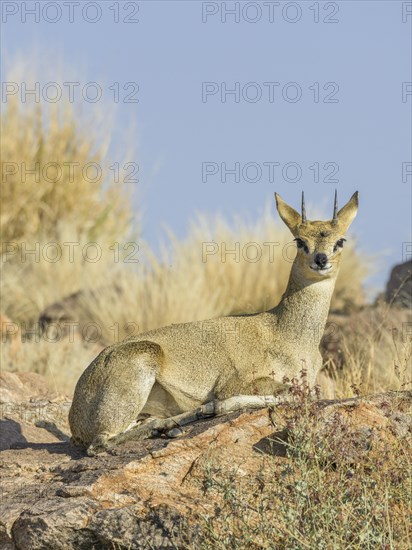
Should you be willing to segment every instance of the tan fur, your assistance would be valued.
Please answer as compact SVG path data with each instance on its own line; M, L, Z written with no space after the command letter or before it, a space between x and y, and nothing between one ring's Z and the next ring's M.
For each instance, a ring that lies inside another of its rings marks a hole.
M279 304L267 312L249 315L229 316L205 321L172 325L145 333L108 347L90 364L78 381L69 417L73 440L76 444L89 447L90 455L107 446L108 441L126 430L140 414L160 418L170 418L195 409L211 402L225 400L234 396L275 395L285 389L284 377L291 379L305 367L310 385L313 385L322 364L319 346L326 322L341 256L341 249L334 251L335 242L343 237L356 214L358 201L356 192L347 204L338 213L337 222L308 221L303 225L301 216L276 194L277 211L295 237L303 238L309 249L308 253L300 248L292 267L287 288ZM321 274L311 268L316 253L325 253L331 267L327 273ZM160 427L161 423L149 422L150 426ZM170 427L170 422L163 425Z

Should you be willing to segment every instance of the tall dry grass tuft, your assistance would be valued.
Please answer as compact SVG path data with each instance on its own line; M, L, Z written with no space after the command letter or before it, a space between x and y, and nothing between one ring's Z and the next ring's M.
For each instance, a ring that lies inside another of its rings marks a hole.
M72 238L83 235L89 240L109 238L113 240L113 235L125 235L129 230L132 215L127 190L110 177L109 163L106 155L107 143L100 143L92 130L81 125L71 104L49 104L46 108L39 104L30 109L14 96L8 100L8 105L2 117L2 130L1 155L3 160L1 186L2 205L8 205L1 211L0 226L2 241L32 244L37 239L59 240L61 236L61 221L71 225Z
M2 311L15 321L29 326L36 321L40 312L50 303L86 286L102 284L113 263L113 253L109 250L113 242L127 239L132 233L132 212L130 202L130 189L123 183L115 183L107 152L107 139L101 140L95 131L81 120L71 104L28 105L20 103L16 95L9 99L1 121L3 139L1 143L2 169L1 188L2 209L0 217L2 276ZM96 251L87 244L95 241L104 253L99 262L91 261Z
M83 235L74 234L72 225L61 222L59 229L60 239L42 239L23 241L23 249L12 249L13 255L4 262L1 282L2 304L2 311L15 322L22 324L23 330L30 328L37 322L40 314L48 305L84 288L104 285L110 277L110 272L114 269L109 242L102 245L97 241L103 252L101 259L97 262L85 260L83 256L83 252L92 258L96 250L89 240ZM60 255L56 261L48 261L47 256L51 258L57 251ZM71 249L63 243L78 243ZM25 251L38 250L35 254L25 253Z
M102 347L91 343L85 343L79 338L64 337L55 341L44 337L30 338L23 334L17 343L5 340L0 347L0 359L2 369L11 372L35 372L44 376L51 391L72 397L74 386L82 371L98 354Z

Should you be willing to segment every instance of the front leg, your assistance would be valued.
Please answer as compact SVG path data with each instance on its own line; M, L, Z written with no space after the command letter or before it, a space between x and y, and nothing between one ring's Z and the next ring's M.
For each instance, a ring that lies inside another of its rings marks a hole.
M224 415L233 412L244 410L253 410L271 406L275 406L288 401L288 397L284 395L272 396L274 395L236 395L223 400L214 400L203 405L194 410L164 419L152 418L148 419L144 423L118 435L110 439L104 446L94 452L100 452L111 448L127 441L134 440L140 440L158 436L161 432L173 437L182 432L181 428L196 421L211 417Z

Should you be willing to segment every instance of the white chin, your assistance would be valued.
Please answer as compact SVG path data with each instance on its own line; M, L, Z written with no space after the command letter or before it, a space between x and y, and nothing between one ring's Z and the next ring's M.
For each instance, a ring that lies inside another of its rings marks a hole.
M320 275L325 275L329 273L333 266L329 265L322 268L317 267L313 266L310 266L312 270L319 274Z

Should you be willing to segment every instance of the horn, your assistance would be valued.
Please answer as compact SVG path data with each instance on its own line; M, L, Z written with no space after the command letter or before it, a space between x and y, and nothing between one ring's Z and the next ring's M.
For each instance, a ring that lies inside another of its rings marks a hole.
M306 223L307 219L306 218L306 213L305 204L304 193L302 190L302 200L301 211L302 223Z
M334 205L333 217L332 221L337 222L338 203L337 198L337 191L335 188L335 192Z

